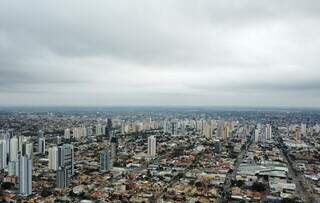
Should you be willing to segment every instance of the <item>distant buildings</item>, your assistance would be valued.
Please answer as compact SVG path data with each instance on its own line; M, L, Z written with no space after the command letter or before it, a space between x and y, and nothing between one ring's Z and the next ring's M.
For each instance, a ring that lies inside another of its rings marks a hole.
M153 157L157 156L156 155L156 138L154 136L150 136L149 138L148 136L148 156Z

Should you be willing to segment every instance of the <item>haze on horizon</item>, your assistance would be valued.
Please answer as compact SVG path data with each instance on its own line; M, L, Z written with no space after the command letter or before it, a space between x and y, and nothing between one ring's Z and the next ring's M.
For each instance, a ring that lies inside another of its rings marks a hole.
M319 55L320 39L320 1L316 0L263 0L259 1L249 0L200 0L110 1L75 0L56 1L52 0L42 1L36 0L32 1L2 0L0 4L0 106L25 105L83 105L87 106L122 105L170 105L293 106L320 107L320 59Z

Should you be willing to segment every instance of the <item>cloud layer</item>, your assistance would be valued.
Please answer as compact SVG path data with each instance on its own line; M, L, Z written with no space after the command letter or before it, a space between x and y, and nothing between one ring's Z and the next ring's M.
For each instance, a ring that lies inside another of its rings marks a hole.
M27 1L3 0L0 4L0 105L186 105L235 105L256 106L271 105L320 107L320 61L319 57L320 37L320 2L316 0L301 1L297 0L264 0L260 1L248 0L203 0L195 1L189 0L129 1L92 1L88 0L42 1Z

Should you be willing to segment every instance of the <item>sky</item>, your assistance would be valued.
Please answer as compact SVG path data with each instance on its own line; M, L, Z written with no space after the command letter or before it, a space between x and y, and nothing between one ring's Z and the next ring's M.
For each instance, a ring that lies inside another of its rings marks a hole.
M107 0L59 0L0 0L0 106L99 106L143 105L224 106L283 106L320 107L320 0L314 0L195 0Z

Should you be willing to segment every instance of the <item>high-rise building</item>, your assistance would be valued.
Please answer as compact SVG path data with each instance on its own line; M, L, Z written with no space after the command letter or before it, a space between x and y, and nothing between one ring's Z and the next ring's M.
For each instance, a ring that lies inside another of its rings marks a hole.
M216 132L217 136L215 137L219 138L223 138L224 134L223 136L224 132L224 122L223 121L219 121L217 127L217 134Z
M266 140L271 140L272 138L272 126L269 124L267 124L265 128L265 136Z
M70 129L68 128L64 130L64 139L68 140L68 138L69 140L71 136L70 132Z
M56 170L54 171L58 170L58 147L56 146L52 146L54 147L50 147L48 151L49 151L49 157L48 155L49 163L49 169L52 170Z
M112 119L110 118L107 119L106 134L109 138L111 141L112 133Z
M57 136L56 139L56 144L59 145L62 143L62 138L59 136Z
M177 124L174 122L172 122L171 125L171 133L172 135L176 135L177 133Z
M46 151L45 144L45 137L38 137L38 153L43 154L45 154L45 149Z
M260 140L260 130L259 129L255 129L254 140L255 142L259 142Z
M203 126L203 133L207 139L211 139L213 134L213 129L214 131L213 126L213 124L211 120L209 121L204 123Z
M33 152L33 143L29 142L24 142L22 148L22 154L23 156L27 156L28 158L32 158Z
M59 188L64 188L69 187L71 181L71 177L67 169L63 167L61 167L57 170L56 177L56 187Z
M300 143L301 141L301 129L300 128L296 128L295 135L295 137L296 141Z
M149 138L148 136L148 156L152 157L156 156L156 138L154 136L150 136Z
M109 155L107 151L104 151L100 152L100 172L105 172L109 170L111 166L110 163L110 159Z
M44 133L43 130L39 130L38 133L38 137L44 137Z
M7 144L5 139L1 139L3 140L0 140L0 170L3 169L7 168L7 148L6 150Z
M24 156L19 156L18 163L19 161L19 167L18 165L19 171L19 193L27 196L32 194L32 159L29 158Z
M101 124L97 124L95 127L96 131L96 135L102 135L102 130L103 132Z
M3 137L2 135L4 141L6 142L6 147L7 159L11 158L9 157L10 155L9 156L10 152L10 134L8 133L4 134L3 133Z
M110 156L112 164L113 163L113 161L114 163L117 158L118 145L118 141L117 137L113 137L111 138L110 147Z
M226 140L227 140L230 134L230 130L229 125L225 124L223 128L223 139Z
M214 140L213 143L214 153L219 154L221 151L221 145L220 140Z
M77 127L73 128L73 138L78 139L78 140L83 138L87 137L87 130L85 126L81 127Z
M304 123L302 123L301 126L301 134L305 136L307 133L307 125Z
M11 176L19 176L19 162L17 161L10 161L8 165L8 175Z
M15 161L17 160L18 150L18 141L17 137L12 137L10 140L10 161Z
M20 135L18 137L18 152L22 152L23 145L24 141L24 136Z
M69 174L68 176L70 177L74 175L74 148L72 144L65 144L58 146L58 167L64 168Z

